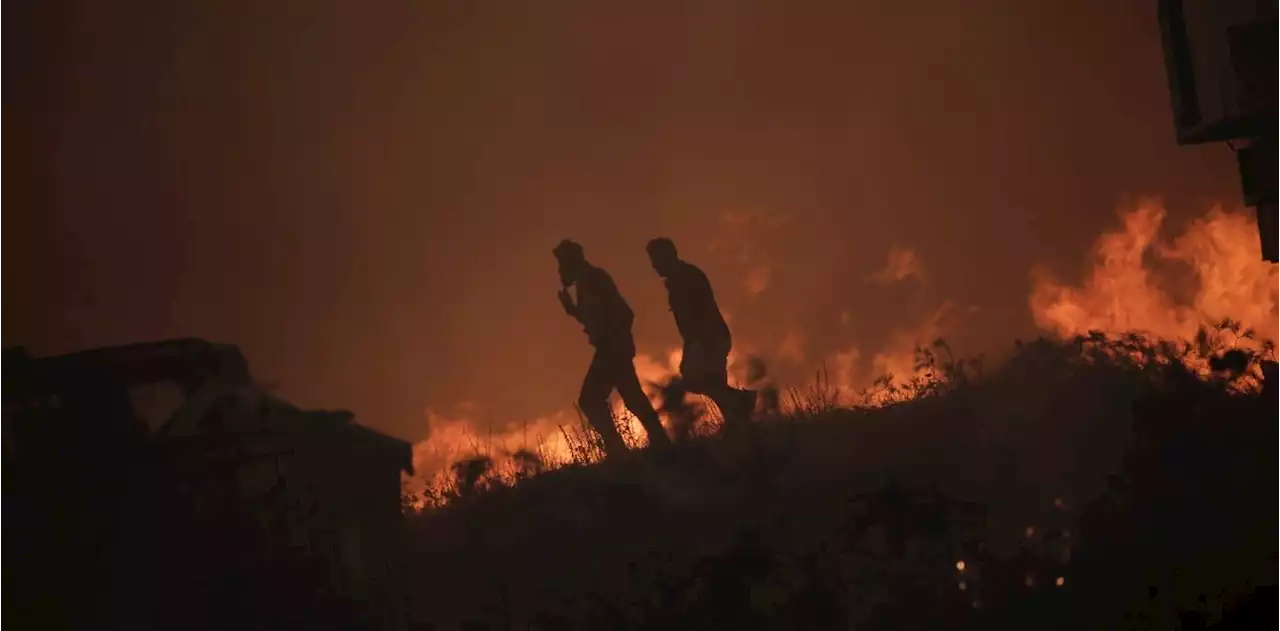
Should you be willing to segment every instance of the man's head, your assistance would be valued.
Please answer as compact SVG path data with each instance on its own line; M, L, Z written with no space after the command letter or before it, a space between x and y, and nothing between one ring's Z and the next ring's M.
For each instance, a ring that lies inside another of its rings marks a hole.
M584 251L581 245L571 239L564 239L552 251L558 262L558 270L563 287L569 287L575 283L586 266Z
M666 278L675 272L679 261L678 253L674 244L669 238L659 237L649 241L646 248L654 270L659 276Z

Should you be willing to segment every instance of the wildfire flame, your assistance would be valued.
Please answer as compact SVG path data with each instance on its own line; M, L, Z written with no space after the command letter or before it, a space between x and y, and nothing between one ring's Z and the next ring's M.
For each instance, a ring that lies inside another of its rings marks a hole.
M1280 274L1276 266L1262 261L1256 223L1249 214L1214 208L1170 239L1160 239L1167 213L1157 201L1145 201L1130 209L1120 210L1121 228L1101 235L1094 245L1092 267L1079 287L1061 283L1042 269L1033 269L1029 306L1037 326L1064 337L1100 332L1113 337L1136 332L1160 339L1191 342L1200 330L1230 318L1252 335L1233 343L1253 350L1278 341L1277 309ZM414 446L414 464L419 477L405 481L405 490L419 495L429 478L477 452L508 461L519 451L534 452L544 467L552 468L571 461L573 448L565 429L582 427L576 411L568 409L491 432L467 417L449 418L428 410L430 437ZM915 372L915 350L947 332L949 317L955 310L948 302L916 326L904 328L888 338L881 350L865 353L855 347L828 354L826 375L839 403L848 403L876 378L892 372L891 385L903 385ZM659 406L659 386L676 375L682 352L678 348L655 354L639 354L635 360L636 370L652 402ZM644 440L641 425L615 398L614 409L624 434ZM923 273L918 259L899 254L893 277L919 276ZM1176 279L1168 267L1190 271L1191 288L1181 300L1170 289ZM736 351L730 358L732 382L745 384L745 361ZM782 336L781 349L797 346L788 336Z
M413 505L420 507L423 502L419 497L432 480L448 473L451 466L462 460L482 454L494 459L497 466L510 465L518 453L534 454L543 468L554 468L573 462L573 447L571 437L581 433L583 420L574 409L564 409L550 415L496 428L489 427L465 416L449 417L428 409L425 413L431 436L413 446L413 464L417 475L402 481L403 491L415 498ZM676 374L682 355L682 349L670 349L662 356L640 354L633 360L642 385L652 404L659 406L660 385L666 383ZM633 447L643 446L645 433L638 419L614 396L613 413L621 426L620 431L624 436L641 439Z
M1158 339L1191 342L1202 328L1209 328L1228 320L1239 323L1246 336L1230 343L1253 351L1277 342L1277 305L1279 273L1276 266L1262 260L1256 221L1244 212L1228 213L1217 207L1190 223L1173 239L1161 240L1159 234L1167 214L1158 202L1148 200L1121 214L1122 228L1102 235L1094 246L1094 265L1080 287L1063 286L1042 270L1033 271L1034 288L1028 302L1037 325L1065 337L1100 332L1110 336L1135 333ZM1174 283L1169 273L1161 274L1161 266L1190 268L1193 286L1190 299L1178 300L1168 288Z
M414 466L417 476L403 480L403 490L413 498L412 505L422 507L422 491L454 475L450 468L457 463L479 456L491 458L495 475L508 475L518 452L533 453L545 468L555 468L575 461L574 440L580 440L584 430L581 418L573 408L567 408L550 415L496 428L477 421L465 413L450 417L428 409L426 416L431 435L414 446ZM945 304L917 326L903 329L890 336L883 348L869 355L870 367L859 369L860 351L855 348L835 353L827 362L823 386L830 389L830 402L838 404L878 405L888 401L860 396L881 374L893 373L890 383L901 386L914 374L915 348L927 344L941 332L943 319L951 310L950 304ZM672 348L661 354L638 354L634 362L642 385L655 409L662 409L661 387L677 375L683 349ZM614 396L613 411L625 439L634 447L642 447L647 440L639 420ZM750 383L747 353L756 346L745 342L742 352L736 349L729 356L729 381L735 387L760 386ZM779 359L796 359L789 343L794 334L788 331L777 345ZM805 402L784 400L779 402L783 412ZM663 421L670 429L672 420L664 415ZM695 399L697 395L686 395L686 399Z
M1167 213L1155 202L1145 202L1123 216L1123 229L1103 235L1094 246L1095 266L1081 288L1061 286L1041 271L1035 272L1036 284L1029 303L1038 325L1066 336L1097 330L1108 332L1144 331L1167 339L1191 339L1199 327L1229 318L1257 331L1263 339L1277 340L1277 267L1262 260L1255 221L1243 213L1226 213L1218 207L1191 223L1181 235L1169 242L1160 242L1157 238ZM1162 289L1160 278L1144 261L1148 254L1191 265L1200 284L1191 304L1178 304Z

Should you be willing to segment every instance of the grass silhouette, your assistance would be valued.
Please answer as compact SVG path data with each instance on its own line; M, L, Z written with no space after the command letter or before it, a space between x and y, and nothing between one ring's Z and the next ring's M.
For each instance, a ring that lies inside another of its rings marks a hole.
M904 380L885 377L849 402L819 373L809 386L780 393L786 412L761 415L742 431L718 433L714 422L693 424L669 454L638 452L607 462L586 426L562 428L574 455L558 467L531 450L505 469L483 454L456 466L447 483L429 488L426 510L409 512L414 617L426 628L561 629L806 628L1203 628L1274 610L1276 546L1276 395L1261 388L1263 371L1275 371L1273 348L1235 343L1249 334L1229 321L1187 343L1095 334L1064 342L1043 339L1020 345L999 365L954 358L942 340L919 350L915 374Z

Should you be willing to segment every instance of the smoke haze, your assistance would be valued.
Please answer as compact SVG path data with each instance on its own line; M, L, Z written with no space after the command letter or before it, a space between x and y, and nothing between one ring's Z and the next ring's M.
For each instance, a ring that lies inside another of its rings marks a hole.
M450 418L511 432L526 420L553 418L571 406L591 352L580 332L559 310L552 246L563 237L578 239L591 260L610 271L635 310L638 346L658 365L679 342L661 287L643 252L648 238L668 235L711 278L741 349L769 357L779 378L801 379L824 360L852 381L894 366L903 348L940 334L966 352L1003 349L1014 337L1077 330L1082 311L1032 309L1055 300L1090 308L1091 253L1100 234L1123 229L1116 213L1158 196L1164 228L1177 234L1195 218L1239 198L1233 157L1225 146L1176 147L1154 9L1150 2L828 3L708 3L633 7L567 2L490 5L439 1L372 8L349 2L193 3L125 2L24 3L10 11L16 63L7 77L10 230L4 238L5 344L24 344L40 354L164 337L195 336L240 344L254 373L300 406L352 409L364 424L416 442ZM1272 303L1242 307L1275 320L1275 276L1266 277Z

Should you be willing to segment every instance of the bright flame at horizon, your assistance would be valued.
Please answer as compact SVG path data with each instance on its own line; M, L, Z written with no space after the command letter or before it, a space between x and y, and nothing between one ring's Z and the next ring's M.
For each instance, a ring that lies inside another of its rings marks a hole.
M1080 288L1061 285L1040 269L1032 271L1035 284L1029 303L1037 325L1066 337L1097 330L1107 332L1143 331L1165 339L1192 339L1201 326L1212 325L1229 318L1255 330L1263 340L1277 341L1277 266L1262 260L1255 219L1243 213L1228 213L1217 207L1190 223L1182 233L1169 242L1157 239L1167 213L1156 201L1146 201L1122 216L1123 229L1103 234L1094 245L1095 266ZM1162 288L1163 279L1144 262L1149 253L1160 259L1189 265L1195 273L1198 286L1191 304L1179 304Z
M1128 212L1122 212L1123 227L1100 236L1093 249L1095 264L1079 288L1060 284L1040 268L1032 272L1034 287L1028 302L1037 325L1065 338L1097 332L1112 336L1134 333L1157 339L1191 343L1201 329L1211 330L1227 320L1238 323L1248 335L1229 341L1232 346L1256 351L1268 344L1274 346L1280 336L1277 305L1280 294L1280 268L1262 259L1256 219L1242 212L1229 213L1217 207L1188 224L1182 232L1171 239L1159 239L1167 213L1157 201L1144 201ZM1171 280L1147 261L1178 264L1190 269L1194 277L1194 292L1190 301L1179 301L1166 289ZM1193 348L1186 364L1204 374L1208 374L1208 361Z
M1229 213L1215 206L1171 239L1159 239L1167 212L1156 201L1147 201L1120 212L1121 228L1103 233L1094 244L1092 267L1079 286L1061 283L1039 268L1032 270L1033 286L1027 303L1037 326L1064 339L1097 331L1114 336L1139 331L1156 338L1190 342L1202 326L1212 326L1228 318L1252 331L1255 339L1238 341L1241 346L1254 349L1277 342L1278 268L1262 260L1255 220L1245 213ZM405 490L421 491L438 472L447 472L450 464L479 453L507 461L520 448L537 453L548 469L571 462L571 444L563 428L579 428L581 420L573 408L566 409L491 433L467 417L446 417L428 409L429 438L414 445L415 478L405 480ZM878 404L861 393L879 376L893 374L890 384L901 387L916 376L915 351L947 333L955 308L946 302L921 323L894 332L880 350L870 353L854 347L825 354L826 378L841 403ZM660 353L637 354L635 368L652 402L658 405L658 387L676 375L682 352L677 348ZM1195 289L1190 301L1179 302L1166 289L1168 280L1149 260L1186 266L1194 273ZM644 430L614 397L615 416L624 423L623 433L643 440ZM736 349L730 357L732 383L745 383L745 356ZM917 258L911 258L911 276L923 274ZM781 347L787 348L793 332L786 332ZM758 348L747 342L742 349Z

